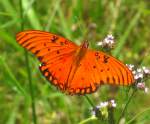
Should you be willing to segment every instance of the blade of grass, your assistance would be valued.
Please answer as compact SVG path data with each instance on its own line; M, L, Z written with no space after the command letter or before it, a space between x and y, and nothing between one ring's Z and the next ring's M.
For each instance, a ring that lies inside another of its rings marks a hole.
M14 16L10 13L6 12L0 12L0 16L10 17Z
M0 30L0 38L13 47L17 50L21 50L21 46L20 48L19 45L18 46L16 42L13 37L14 36L11 36L8 32L4 30Z
M145 112L150 111L150 107L141 112L137 114L130 120L125 124L129 124L133 122L137 117L142 116Z
M71 32L70 28L71 29L70 27L69 29L68 22L65 18L65 17L61 8L59 8L58 14L61 21L60 22L61 24L59 25L63 27L60 29L64 31L61 33L65 33L64 34L68 39L72 39Z
M130 33L134 27L137 23L141 15L141 12L140 11L136 13L132 20L129 24L129 25L126 30L124 34L123 33L123 37L122 35L118 43L118 44L113 52L113 55L117 57L120 53L121 51L121 50L126 42L127 39Z
M110 26L110 31L108 32L113 33L114 33L114 32L116 25L119 14L120 10L121 2L123 1L119 0L116 0L116 2L110 2L110 6L112 13L112 22Z
M0 29L4 29L13 25L17 22L16 19L13 19L9 21L1 25L0 24Z
M117 122L117 124L119 124L119 123L121 119L124 115L130 102L135 94L137 90L138 89L134 89L131 95L128 99L123 109Z
M14 106L13 104L14 108L12 108L12 111L11 111L7 121L6 124L15 124L16 122L16 118L17 120L16 116L19 108L19 102L20 104L19 100L20 100L18 93L14 99Z
M28 20L34 29L40 29L38 30L42 29L42 27L39 20L37 15L32 6L32 4L33 4L35 0L30 1L28 0L23 0L22 3L23 11L24 9L23 15L26 15L28 19Z
M35 104L34 91L32 80L32 76L29 62L29 57L27 51L25 51L25 58L27 69L28 75L29 87L31 98L32 105L32 109L33 123L36 124L37 124L36 109Z
M56 13L58 10L60 6L60 2L62 1L58 0L55 2L54 3L54 8L52 12L51 12L49 17L48 22L45 28L46 31L49 31L53 20L56 14Z
M78 123L79 124L86 124L97 120L99 119L94 116L91 116L91 117L84 120Z
M15 18L17 14L15 9L13 5L12 6L9 0L1 0L1 2L0 0L1 4L8 13L11 13L12 17Z
M35 124L37 124L36 110L35 103L34 92L32 80L32 76L30 67L28 54L26 50L25 51L25 59L27 70L28 75L29 87L31 98L32 110L32 114L33 118L32 116L33 122ZM20 0L20 16L23 21L22 20L21 26L21 30L24 30L24 22L23 7L23 3L22 2L26 0Z
M10 80L10 84L8 84L12 86L10 87L14 86L13 87L15 86L17 92L20 93L26 97L28 96L27 93L20 84L17 80L13 74L13 70L12 72L9 67L6 62L5 62L3 58L5 57L0 56L0 62L1 68L2 66L4 71L5 69L4 73L5 72L7 76L7 80L8 78Z
M85 97L88 102L91 106L91 107L95 108L95 106L90 98L86 95L85 96Z

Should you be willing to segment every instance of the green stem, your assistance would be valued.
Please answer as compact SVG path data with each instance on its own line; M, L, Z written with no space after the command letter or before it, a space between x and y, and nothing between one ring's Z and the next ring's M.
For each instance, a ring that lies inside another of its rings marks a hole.
M134 95L137 90L135 89L134 89L131 95L126 103L124 108L123 111L122 111L117 123L118 124L119 124L119 123L121 119L124 115L127 108L130 102Z
M150 107L141 112L137 114L130 120L125 124L129 124L137 118L139 116L144 114L142 113L148 112L146 111L150 111Z
M84 96L90 105L94 108L95 108L95 106L91 100L86 94L85 96Z
M79 124L85 124L90 122L94 120L98 120L95 116L91 116L91 117L84 120L78 123Z
M37 124L36 111L35 105L34 92L32 80L32 76L30 68L29 59L27 51L25 50L24 54L25 56L25 61L27 69L28 77L29 85L29 89L31 97L32 107L32 111L33 123L36 124ZM24 18L23 13L22 0L20 0L20 13L21 11L20 16L22 20L21 25L21 30L24 30Z
M29 85L29 89L31 97L32 108L32 112L33 122L35 124L37 124L36 111L35 105L34 92L32 80L31 72L29 63L29 59L27 51L25 51L25 58L27 69L28 77Z
M115 108L109 107L108 108L108 124L115 124L114 114L114 110L113 109Z

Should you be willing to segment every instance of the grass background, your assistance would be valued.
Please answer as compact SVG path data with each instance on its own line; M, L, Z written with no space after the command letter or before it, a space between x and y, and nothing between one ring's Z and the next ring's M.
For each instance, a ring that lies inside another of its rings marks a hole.
M36 29L49 31L63 36L79 44L80 44L83 39L89 40L92 48L97 50L96 41L102 40L107 34L111 33L114 35L117 42L112 54L125 63L131 63L140 66L150 66L150 4L149 0L104 0L106 1L98 0L56 0L22 0L22 5L23 11L20 10L20 0L1 0L0 3L0 124L32 124L32 101L30 93L31 91L29 86L27 66L24 50L16 43L15 36L17 32L21 31L21 25L24 24L24 29ZM32 78L32 91L34 91L34 101L36 109L36 115L37 123L41 124L61 124L62 122L68 124L74 124L79 123L89 118L91 115L89 110L91 106L83 96L68 96L59 92L56 88L50 85L41 74L38 69L39 63L33 55L29 54L29 61ZM126 123L137 124L150 124L150 95L138 90L131 100L124 115L121 119L126 121ZM117 106L114 111L114 119L117 121L131 93L128 91L129 87L120 87L114 92L112 87L106 86L102 86L96 93L89 95L90 98L95 105L102 101L105 101L112 97L117 101ZM89 123L95 124L99 121L90 121ZM24 17L24 21L20 16L22 13ZM145 83L149 86L150 80Z

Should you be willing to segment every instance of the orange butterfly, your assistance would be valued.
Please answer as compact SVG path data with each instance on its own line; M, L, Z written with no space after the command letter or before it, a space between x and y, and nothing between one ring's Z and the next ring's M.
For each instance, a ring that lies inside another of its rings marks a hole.
M70 41L69 40L57 35L48 32L35 30L30 30L28 31L24 31L17 34L16 39L20 45L30 51L37 56L39 60L42 64L39 68L44 76L54 85L60 89L62 91L72 95L75 94L81 94L79 95L87 94L91 93L97 90L98 86L103 85L101 84L122 85L129 85L135 82L132 73L123 63L111 56L106 54L106 53L100 51L96 51L89 49L88 48L88 43L87 41L83 42L83 44L79 46Z

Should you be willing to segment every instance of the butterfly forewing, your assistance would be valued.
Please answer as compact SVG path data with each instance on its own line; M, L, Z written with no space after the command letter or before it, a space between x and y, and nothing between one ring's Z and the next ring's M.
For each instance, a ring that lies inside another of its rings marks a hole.
M75 50L77 47L74 43L60 36L50 33L42 31L33 30L29 31L31 30L27 31L21 32L16 35L16 38L19 44L25 48L30 51L37 56L40 60L42 63L46 58L48 59L55 58L55 57L63 55L71 52Z
M76 45L72 42L60 36L50 33L42 31L33 30L29 31L24 31L17 34L16 39L21 46L22 46L37 56L42 63L40 67L40 69L42 73L51 83L55 85L62 90L64 89L64 86L66 82L71 64L72 63L74 54L78 46Z

